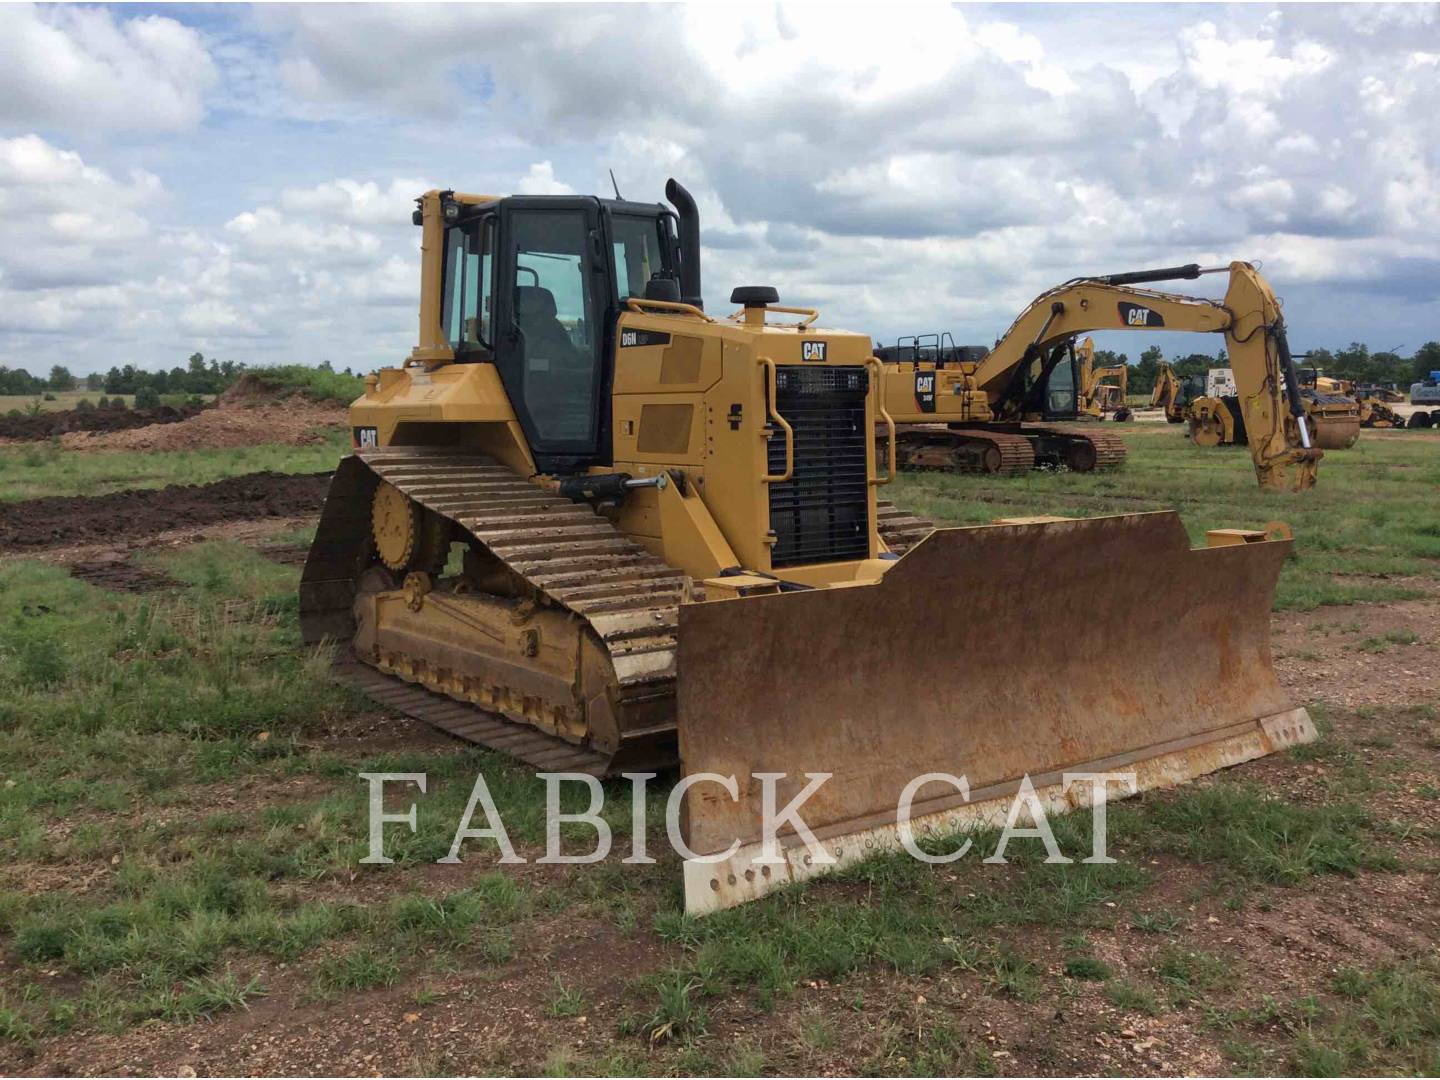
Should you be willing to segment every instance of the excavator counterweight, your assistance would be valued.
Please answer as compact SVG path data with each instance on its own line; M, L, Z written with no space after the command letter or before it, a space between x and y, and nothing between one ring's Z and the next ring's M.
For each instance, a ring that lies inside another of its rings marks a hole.
M336 470L300 583L300 620L306 642L335 644L342 673L382 703L548 771L605 774L676 766L693 782L684 796L687 910L710 911L811 872L786 835L784 866L753 863L767 773L789 792L807 771L832 775L814 804L813 824L847 860L895 835L895 798L914 777L941 771L969 778L969 806L923 784L916 809L928 825L964 822L1031 777L1047 797L1065 770L1133 770L1139 789L1177 781L1314 736L1307 717L1287 700L1270 669L1267 611L1288 541L1230 531L1223 546L1192 551L1173 513L937 529L880 497L895 473L897 435L885 401L886 375L866 336L818 327L815 311L781 306L772 288L736 288L734 314L720 318L704 310L696 203L672 180L666 206L572 196L491 197L432 190L417 200L422 254L419 342L404 364L374 373L350 411L354 451ZM1126 668L1097 668L1074 643L1099 630ZM1180 585L1186 617L1152 601ZM733 776L738 800L699 776ZM720 865L705 861L734 842L739 854ZM1192 659L1180 679L1170 660L1181 651Z

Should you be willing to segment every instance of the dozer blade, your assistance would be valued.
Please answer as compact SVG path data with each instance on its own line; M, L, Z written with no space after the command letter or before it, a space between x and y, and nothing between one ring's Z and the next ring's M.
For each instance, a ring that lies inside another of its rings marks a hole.
M901 792L912 779L939 771L968 779L969 802L950 784L932 781L918 791L911 820L915 834L1002 821L1026 774L1044 805L1056 810L1089 804L1091 783L1061 787L1064 772L1134 772L1136 791L1171 785L1316 737L1308 714L1290 702L1272 671L1268 626L1274 590L1290 541L1265 540L1192 550L1177 515L1161 513L937 530L906 553L877 583L686 604L680 610L679 733L683 771L736 777L739 800L714 781L696 782L686 794L686 836L692 852L703 857L741 847L724 861L686 860L686 911L698 913L727 907L825 869L793 832L777 837L783 862L759 865L763 773L779 773L775 805L783 808L815 772L833 774L801 807L801 816L839 866L899 843L896 824Z

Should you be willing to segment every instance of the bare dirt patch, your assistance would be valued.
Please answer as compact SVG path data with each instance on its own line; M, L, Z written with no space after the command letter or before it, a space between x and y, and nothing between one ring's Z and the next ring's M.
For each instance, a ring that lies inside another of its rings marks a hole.
M1294 690L1300 699L1348 709L1374 705L1399 706L1436 702L1437 673L1440 669L1440 600L1430 597L1415 600L1321 608L1313 612L1276 614L1271 622L1276 671L1283 686Z
M0 520L0 554L30 553L59 546L102 543L112 545L181 528L263 518L313 518L319 513L329 482L329 473L290 475L262 472L200 485L173 485L162 489L124 491L93 497L63 496L8 503Z
M325 441L328 431L345 426L345 409L292 398L284 403L241 404L222 401L217 405L179 422L115 432L74 432L60 436L61 445L68 450L91 451L168 451L225 448L280 443L287 445L309 445Z
M70 565L71 576L97 586L114 591L143 592L161 591L180 587L181 583L161 571L134 562L128 552L111 551L99 553L94 558Z
M202 406L187 406L180 408L161 406L153 409L118 409L64 410L17 416L0 416L0 442L36 441L74 433L110 433L181 422L198 415L202 410Z

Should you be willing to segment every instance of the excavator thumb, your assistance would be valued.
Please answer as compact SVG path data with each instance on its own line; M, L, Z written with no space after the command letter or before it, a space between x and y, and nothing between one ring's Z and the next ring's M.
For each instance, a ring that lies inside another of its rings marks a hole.
M953 782L932 779L916 787L910 821L915 837L1002 822L1026 776L1048 810L1089 804L1095 783L1064 784L1064 773L1132 773L1134 787L1111 786L1110 797L1171 785L1315 738L1314 725L1278 684L1270 659L1269 622L1274 589L1291 541L1235 531L1212 533L1210 547L1192 550L1178 516L1165 512L935 530L874 583L689 603L679 610L678 717L683 772L734 777L738 799L717 779L695 777L685 794L686 909L696 914L738 904L778 886L898 845L898 808L907 785L927 774L948 773L968 781L968 800ZM810 783L811 774L830 774L797 810L824 850L818 857L792 828L783 828L768 853L762 843L762 805L783 808Z

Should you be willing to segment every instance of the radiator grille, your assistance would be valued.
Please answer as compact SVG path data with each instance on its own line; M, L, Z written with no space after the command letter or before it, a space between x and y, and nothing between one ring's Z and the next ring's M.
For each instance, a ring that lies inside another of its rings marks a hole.
M769 485L770 524L778 540L772 550L772 567L861 559L869 554L867 508L867 435L865 417L868 374L863 366L804 367L789 365L778 367L776 381L777 409L794 431L794 472L791 481ZM767 442L768 471L779 475L785 468L785 439L778 429Z

